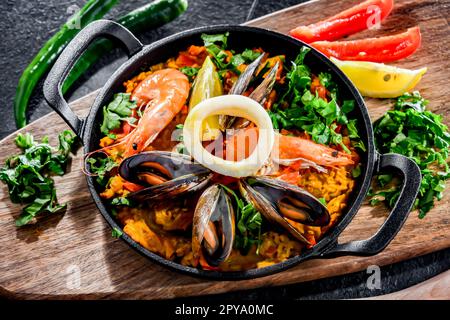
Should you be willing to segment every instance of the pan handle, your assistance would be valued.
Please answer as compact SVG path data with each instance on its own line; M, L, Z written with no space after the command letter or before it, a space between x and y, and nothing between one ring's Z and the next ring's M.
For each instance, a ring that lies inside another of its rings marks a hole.
M105 37L119 40L125 47L130 57L141 50L143 45L128 29L115 22L107 20L98 20L91 23L78 33L63 51L56 61L45 80L43 90L44 96L47 102L65 121L77 135L82 140L84 125L84 120L80 119L73 111L63 96L61 88L65 80L72 68L83 53L94 40L100 37Z
M332 257L344 255L349 255L368 256L377 254L385 248L392 240L401 228L406 220L412 208L419 190L421 182L421 173L419 168L414 161L404 156L397 154L385 154L380 156L378 172L383 169L390 170L394 170L401 174L403 180L400 195L388 217L376 233L371 237L364 240L352 241L342 244L336 243L320 255L324 257Z

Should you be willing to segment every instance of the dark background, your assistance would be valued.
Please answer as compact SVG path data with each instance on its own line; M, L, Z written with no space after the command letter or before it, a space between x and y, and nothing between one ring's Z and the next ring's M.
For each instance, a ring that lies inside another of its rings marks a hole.
M86 2L82 0L1 0L0 5L2 16L0 20L0 66L3 82L0 88L0 111L2 123L0 127L0 139L16 130L12 109L16 85L22 72L45 42L54 34L73 12L67 9L75 4L80 8ZM215 297L209 297L208 300L221 299L284 299L288 298L299 299L335 299L364 297L394 292L423 281L450 268L450 249L448 249L421 257L381 268L381 290L371 290L366 287L366 282L369 275L364 271L348 275L288 286L260 289L243 292L231 293ZM144 34L137 35L145 44L186 29L213 24L239 24L246 21L305 1L293 0L228 0L224 1L210 0L190 0L188 11L175 21L156 30L150 30ZM118 50L102 58L96 67L88 72L76 85L76 88L67 96L71 101L101 87L105 80L125 59L122 53ZM41 83L33 96L28 113L31 122L51 111L43 100ZM128 1L119 2L105 17L112 19L148 2L143 0Z

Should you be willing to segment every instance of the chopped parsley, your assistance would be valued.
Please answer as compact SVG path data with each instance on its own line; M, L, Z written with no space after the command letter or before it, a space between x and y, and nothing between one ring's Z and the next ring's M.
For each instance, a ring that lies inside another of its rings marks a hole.
M203 33L201 37L208 53L217 67L219 71L219 75L223 75L226 71L230 70L239 75L240 71L236 68L244 63L246 64L250 63L260 56L261 53L250 49L246 49L241 53L232 55L228 62L229 55L226 52L229 33L228 32L223 34L214 34L212 35L204 34Z
M137 105L134 101L130 101L130 93L119 93L114 96L114 98L108 105L103 107L103 121L100 129L103 134L108 135L111 131L120 127L122 121L127 121L132 124L136 122L137 118L131 117L132 113L132 109L136 108Z
M225 50L227 46L227 40L230 33L227 32L223 34L213 34L215 35L202 34L201 37L204 42L204 46L206 47L208 54L212 56L213 60L219 69L220 70L226 69L228 64L226 60L228 56Z
M112 230L112 237L115 238L120 238L123 234L123 232L119 229L115 227Z
M190 67L186 66L179 69L179 70L186 75L189 79L189 81L193 81L193 80L198 73L198 72L200 69L201 68Z
M107 175L111 170L119 165L119 164L109 157L99 158L101 157L95 158L91 158L93 157L87 159L87 164L88 162L90 166L89 171L97 176L96 180L98 184L102 186L106 186L108 181L108 179Z
M13 203L19 203L25 205L20 216L16 221L16 226L22 226L33 222L39 216L44 213L53 213L61 210L65 208L67 204L58 204L54 182L52 175L63 175L66 171L67 164L69 160L71 152L77 140L76 136L72 132L67 130L59 134L59 147L56 149L48 144L48 137L44 137L41 142L36 142L31 134L27 133L23 134L19 133L15 140L16 145L23 150L21 154L12 156L7 159L4 167L0 168L0 180L4 182L8 187L10 198Z
M246 255L253 245L257 245L257 254L261 243L261 229L263 220L262 216L251 203L247 203L232 190L226 186L222 185L225 190L233 196L236 204L236 230L234 247L240 250L242 254Z
M365 147L358 134L356 119L348 120L347 115L355 108L355 102L352 100L345 100L340 106L337 101L337 86L333 81L329 73L319 73L319 81L330 93L331 100L328 102L320 97L316 94L311 93L312 74L308 66L304 64L305 55L311 50L306 47L302 47L290 70L286 75L288 87L282 96L279 102L275 104L269 114L275 129L299 129L308 133L315 142L326 145L339 145L345 152L351 152L343 142L343 137L339 130L342 126L347 129L349 136L352 140L353 146L365 151Z
M422 172L422 181L419 193L414 207L419 209L419 217L423 218L434 205L434 201L442 199L446 180L450 178L450 171L448 161L450 141L450 134L446 125L442 124L442 117L425 109L428 102L417 92L405 94L396 99L393 110L388 111L385 115L375 122L374 127L375 142L379 151L383 153L398 153L408 157L416 162ZM376 177L374 186L369 193L371 205L375 205L381 202L385 203L392 208L401 193L395 178L392 174L381 174Z
M111 202L111 205L116 206L131 206L133 205L131 200L126 197L116 197L118 198L114 198Z

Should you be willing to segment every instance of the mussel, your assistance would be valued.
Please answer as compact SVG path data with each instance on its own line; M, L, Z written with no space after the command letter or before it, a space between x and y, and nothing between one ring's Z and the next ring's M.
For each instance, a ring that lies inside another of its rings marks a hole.
M222 262L228 258L232 250L235 232L235 218L234 211L230 197L222 186L215 184L206 189L200 197L195 210L193 219L192 242L192 249L195 258L199 258L201 253L208 264L212 266L217 266Z
M298 240L308 244L309 242L287 219L307 225L314 226L327 226L331 218L325 205L308 192L298 187L278 179L258 176L242 178L239 183L239 187L242 195L270 222L282 226L294 236Z
M263 59L265 55L263 54L262 54L246 67L246 68L241 74L231 88L229 94L242 94L246 91L248 87Z
M265 54L261 54L258 58L248 65L238 78L230 90L228 94L235 94L242 95L248 88L251 81L255 79L255 74L260 66ZM263 80L253 91L248 97L261 104L263 104L274 86L279 66L278 61L267 74ZM222 131L233 127L234 129L245 128L250 122L246 119L223 115L219 115L219 124Z
M203 166L194 162L189 156L177 153L161 151L150 151L140 153L123 160L119 168L119 173L121 177L128 181L144 186L144 189L132 193L127 197L140 201L166 199L183 193L197 191L204 187L208 182L212 176L212 172Z

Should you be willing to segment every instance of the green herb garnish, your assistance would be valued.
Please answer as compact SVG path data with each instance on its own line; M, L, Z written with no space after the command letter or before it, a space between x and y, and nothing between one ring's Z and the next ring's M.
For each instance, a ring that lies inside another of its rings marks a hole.
M119 165L119 164L109 157L105 157L103 158L88 158L86 162L90 164L90 168L89 172L96 175L97 176L96 180L98 184L102 186L106 186L108 181L108 179L107 175L111 170Z
M189 67L186 66L179 69L180 71L186 75L189 79L189 81L193 81L194 78L197 74L200 69L201 68Z
M325 198L324 199L323 197L318 199L325 207L327 204L327 203L325 199Z
M250 49L245 49L241 54L237 54L233 55L227 67L234 72L239 75L241 73L238 69L238 67L242 64L248 64L252 62L260 56L261 54L260 52L254 51Z
M357 178L361 175L362 169L361 163L357 163L359 164L352 170L352 176L353 178Z
M112 100L108 105L103 107L103 121L101 127L101 132L106 135L107 135L111 132L109 131L119 128L121 124L121 121L127 121L132 124L136 122L137 118L131 117L132 113L132 109L136 108L136 104L134 101L130 101L130 93L119 93L114 96L113 102Z
M133 206L133 204L131 200L126 197L119 197L112 199L111 204L111 205L116 206Z
M207 51L211 56L213 61L218 69L220 75L223 77L223 75L226 71L230 70L237 74L241 74L237 68L237 67L245 63L247 64L253 61L260 56L261 53L250 49L245 49L242 53L238 54L233 54L229 62L227 62L228 56L226 52L229 33L228 32L223 34L214 34L212 35L204 34L203 33L201 37L203 41Z
M220 70L226 69L228 64L226 60L228 56L225 50L227 46L227 41L229 34L227 31L227 33L210 35L206 34L202 34L201 37L204 42L207 52L212 56L213 60L219 69Z
M48 144L48 138L44 137L40 143L35 141L32 135L28 133L24 134L19 133L15 140L16 145L22 150L22 154L12 156L7 159L4 167L0 168L0 180L4 182L8 187L9 194L12 202L17 203L26 204L20 216L16 221L16 226L22 226L31 223L32 220L43 213L54 213L66 207L66 204L58 204L54 182L51 175L62 175L65 173L70 154L76 141L76 136L70 131L64 131L58 135L59 142L59 146L57 150Z
M311 50L306 47L302 47L299 54L293 63L291 68L286 77L288 81L288 87L286 91L282 96L279 102L268 112L276 129L299 129L308 133L315 142L326 145L339 145L345 151L349 153L350 151L343 142L343 137L338 128L342 126L348 130L349 136L352 140L353 146L361 149L365 152L365 147L358 134L356 119L350 120L346 117L354 108L355 101L351 100L344 100L341 107L337 102L337 86L333 81L331 75L327 73L319 73L319 82L330 92L331 101L327 102L316 94L311 93L311 89L312 75L310 69L304 63L305 56Z
M118 238L122 236L123 234L123 232L119 229L115 227L112 230L112 237L114 238Z
M234 247L240 250L242 254L246 255L253 245L257 244L257 254L261 243L261 229L263 220L261 215L252 204L246 203L244 199L240 198L233 190L223 185L220 185L234 198L236 205L236 230Z
M426 110L428 102L417 92L405 94L396 99L393 110L389 111L381 118L374 123L375 144L381 153L398 153L406 156L415 161L421 169L422 181L419 193L414 207L419 209L419 217L423 218L434 205L434 201L442 199L446 180L450 178L450 171L448 163L450 136L447 126L442 123L442 116ZM377 175L374 187L369 193L371 205L375 205L382 201L392 208L401 193L394 176L390 174Z
M204 42L204 45L207 47L214 44L219 44L222 48L226 48L229 34L229 32L227 32L223 34L215 34L211 35L207 34L203 34L202 33L201 38Z
M183 137L182 130L184 127L184 125L182 124L177 124L176 127L177 130L181 130L180 131L176 133L175 140L179 142L180 142L176 147L176 151L181 154L189 154L183 143Z

